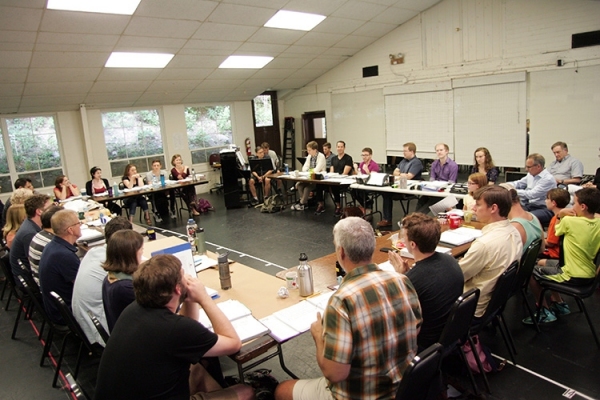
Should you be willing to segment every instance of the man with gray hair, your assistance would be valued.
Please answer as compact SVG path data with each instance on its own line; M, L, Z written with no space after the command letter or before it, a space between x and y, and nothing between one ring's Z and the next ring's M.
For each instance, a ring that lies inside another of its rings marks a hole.
M509 189L515 188L520 199L524 209L535 215L543 226L547 226L553 216L552 211L548 210L545 204L546 195L548 191L557 187L556 181L552 174L545 168L545 160L543 156L537 153L532 153L527 158L525 167L529 174L517 181L509 182L502 185Z
M579 185L583 176L584 169L582 162L572 156L568 152L568 145L564 142L560 141L555 143L550 147L555 157L555 161L552 162L549 167L549 171L554 177L558 185L565 185L572 184Z
M372 261L375 245L374 233L370 224L361 218L349 217L338 222L333 229L335 250L338 262L347 273L338 289L328 301L323 317L318 312L317 319L311 326L311 333L315 342L317 362L325 377L308 380L291 380L283 382L276 389L275 396L277 400L292 399L328 399L341 398L363 399L368 398L393 399L404 371L418 350L416 340L422 321L421 310L415 289L408 278L395 272L382 271Z

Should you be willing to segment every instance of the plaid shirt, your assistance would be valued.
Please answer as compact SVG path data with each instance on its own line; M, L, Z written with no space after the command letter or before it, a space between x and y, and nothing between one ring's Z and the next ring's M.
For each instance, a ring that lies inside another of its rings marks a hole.
M382 271L374 263L354 269L348 273L337 290L329 301L323 316L324 332L324 357L335 362L352 365L348 379L338 383L329 383L333 397L337 399L393 399L404 371L417 352L417 335L422 321L421 310L416 292L409 279L403 275Z

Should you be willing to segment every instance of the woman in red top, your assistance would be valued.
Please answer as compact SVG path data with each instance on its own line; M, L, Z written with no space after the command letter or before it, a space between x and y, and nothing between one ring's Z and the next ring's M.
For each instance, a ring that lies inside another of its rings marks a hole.
M57 200L64 200L74 196L80 195L80 192L76 185L72 184L69 180L67 176L63 175L60 175L56 178L55 183L54 194Z
M171 170L172 179L181 180L186 179L190 174L190 170L188 166L183 165L182 159L180 154L175 154L172 158L171 163L173 167ZM196 216L201 214L196 209L197 202L195 188L194 186L187 186L182 188L181 189L184 195L183 197L186 204L191 211L192 215Z

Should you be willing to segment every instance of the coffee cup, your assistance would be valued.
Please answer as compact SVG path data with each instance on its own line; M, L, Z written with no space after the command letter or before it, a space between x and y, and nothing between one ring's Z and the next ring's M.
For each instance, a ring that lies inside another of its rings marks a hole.
M293 289L298 289L297 276L297 272L287 272L285 276L287 286L288 290Z

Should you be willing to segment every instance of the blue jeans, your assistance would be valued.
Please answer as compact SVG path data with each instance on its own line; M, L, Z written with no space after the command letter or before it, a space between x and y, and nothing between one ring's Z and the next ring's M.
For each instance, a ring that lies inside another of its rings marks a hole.
M143 211L147 211L148 210L148 206L146 198L142 195L138 196L137 196L130 198L125 199L124 202L125 206L128 208L130 217L135 216L137 206L139 206Z

